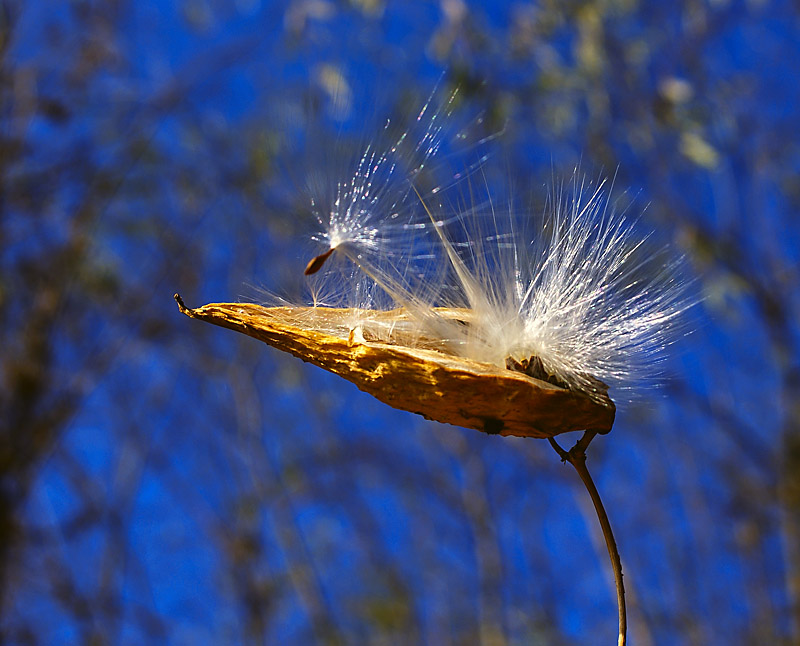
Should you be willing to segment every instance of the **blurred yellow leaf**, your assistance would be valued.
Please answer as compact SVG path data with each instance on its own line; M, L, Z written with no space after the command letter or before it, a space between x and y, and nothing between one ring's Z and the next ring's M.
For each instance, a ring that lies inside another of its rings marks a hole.
M717 150L702 137L696 133L686 132L681 135L680 149L683 154L693 162L699 166L711 169L716 167L719 161L719 154Z

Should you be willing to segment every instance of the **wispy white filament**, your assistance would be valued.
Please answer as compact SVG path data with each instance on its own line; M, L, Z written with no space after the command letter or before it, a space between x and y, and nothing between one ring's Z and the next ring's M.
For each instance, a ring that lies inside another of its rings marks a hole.
M418 119L421 135L410 147L406 133L384 152L369 146L349 176L336 183L336 195L329 205L314 204L323 230L316 238L326 249L353 262L346 271L335 264L314 280L318 290L339 296L325 303L355 307L363 312L363 328L377 340L388 340L397 325L403 329L403 343L419 343L463 358L520 369L536 357L542 378L592 394L607 385L626 399L638 388L652 382L680 324L682 314L691 305L679 259L653 247L636 229L636 223L612 202L607 182L587 183L576 170L569 184L553 190L544 213L517 212L493 196L485 183L479 192L468 178L446 191L416 192L418 175L438 150L446 111L431 112L426 104ZM368 311L375 307L404 309L394 324L381 317L379 326Z
M405 131L397 137L384 149L375 143L369 144L348 175L337 180L331 203L312 202L314 213L323 229L314 239L326 246L362 263L395 253L397 240L406 237L408 228L414 228L412 213L420 206L408 198L415 180L438 151L445 119L455 95L442 108L433 110L430 99L423 107L416 119L412 130ZM390 136L391 124L387 123L383 134Z

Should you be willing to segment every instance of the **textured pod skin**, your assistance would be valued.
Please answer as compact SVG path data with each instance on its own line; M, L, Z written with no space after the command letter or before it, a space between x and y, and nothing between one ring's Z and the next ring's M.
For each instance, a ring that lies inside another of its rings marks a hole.
M615 416L615 405L606 393L599 401L579 392L571 391L512 370L456 357L439 351L365 340L361 334L351 333L349 339L292 324L306 320L312 308L278 307L269 308L247 303L228 303L210 304L194 309L186 308L180 297L175 295L181 312L191 317L240 332L338 375L390 406L419 414L428 419L505 436L545 438L571 431L588 430L605 433L611 430ZM314 308L313 317L346 320L349 310L329 308Z

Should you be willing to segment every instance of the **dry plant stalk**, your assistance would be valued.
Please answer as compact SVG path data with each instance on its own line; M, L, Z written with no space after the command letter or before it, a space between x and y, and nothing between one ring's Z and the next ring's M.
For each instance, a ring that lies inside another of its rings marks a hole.
M516 371L453 356L437 350L425 348L425 339L414 337L415 347L402 344L402 334L398 332L395 343L367 341L359 328L351 329L348 339L301 325L302 321L314 320L318 324L324 319L329 329L346 327L346 321L360 319L351 310L338 308L268 307L247 303L216 303L193 309L187 308L179 295L175 295L180 311L187 316L240 332L338 375L390 406L419 414L428 419L505 436L547 438L562 459L575 467L592 498L608 548L616 585L619 615L619 646L625 646L627 626L621 563L608 518L585 464L587 447L596 434L610 432L615 416L615 405L605 392L593 397L546 382ZM565 451L554 441L554 436L574 430L586 430L572 451ZM374 319L402 321L405 313L401 309L371 313ZM465 318L465 311L444 309L440 314L458 319Z
M440 422L500 435L548 439L558 455L576 469L593 501L606 541L615 578L619 613L619 646L625 646L627 626L621 563L605 508L586 467L586 450L594 435L611 431L617 407L608 396L608 383L623 401L658 378L660 362L682 326L682 314L693 304L682 276L682 259L647 246L635 223L610 195L613 183L586 181L577 168L570 183L555 186L541 217L517 209L515 200L497 194L482 171L489 156L466 156L457 174L430 172L441 145L466 141L464 131L447 126L455 93L439 106L432 95L408 130L396 133L389 128L357 158L334 170L341 176L310 185L312 210L321 228L315 237L321 252L307 263L304 274L313 276L313 302L326 307L265 307L253 304L221 303L188 310L176 294L179 309L188 316L241 332L340 376L386 404ZM586 431L570 451L563 450L554 438L560 433ZM485 185L469 181L477 170ZM430 179L440 184L423 191ZM474 140L481 146L494 137Z
M187 316L240 332L338 375L392 407L419 414L428 419L499 435L538 438L549 438L565 432L588 429L597 433L606 433L611 430L615 415L615 405L606 393L600 401L581 392L568 390L515 371L446 354L437 350L368 341L355 328L347 339L292 324L307 319L303 315L311 309L299 307L266 307L245 303L218 303L189 310L176 293L179 309ZM313 316L344 320L353 317L347 309L316 308ZM398 317L395 309L376 316Z

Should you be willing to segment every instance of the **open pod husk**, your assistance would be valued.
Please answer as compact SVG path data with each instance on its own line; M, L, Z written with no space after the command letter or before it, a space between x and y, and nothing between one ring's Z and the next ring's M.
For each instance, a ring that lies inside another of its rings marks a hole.
M189 309L176 293L175 297L182 314L240 332L338 375L390 406L419 414L428 419L505 436L545 438L571 431L584 430L606 433L611 430L615 415L615 405L605 392L593 397L545 382L515 371L457 357L435 350L366 340L360 333L344 338L304 326L302 322L327 317L347 320L349 310L330 308L268 307L245 303L220 303ZM379 312L377 316L391 316L392 312Z

